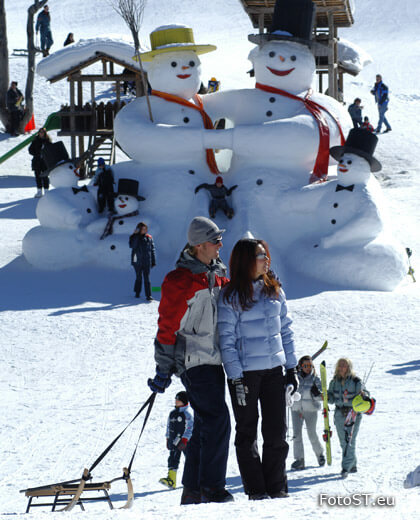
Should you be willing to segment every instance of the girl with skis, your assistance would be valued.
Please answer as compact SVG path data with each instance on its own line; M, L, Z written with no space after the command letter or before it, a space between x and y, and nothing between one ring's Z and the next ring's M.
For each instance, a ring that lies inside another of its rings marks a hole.
M342 469L341 474L343 478L347 477L348 473L357 473L356 445L356 439L359 429L362 417L361 413L354 414L352 403L355 396L360 395L364 397L369 395L361 379L355 375L351 360L347 358L340 358L336 364L334 376L329 385L328 392L328 403L335 404L334 421L342 450Z
M305 422L309 439L318 462L319 466L325 465L325 458L321 444L316 431L317 417L321 406L320 402L322 399L321 386L321 382L316 373L311 356L306 355L300 358L297 372L299 383L298 391L301 395L301 400L294 402L292 409L293 439L293 448L295 461L291 464L292 469L301 470L305 469L304 452L304 448L302 434L303 423Z
M288 497L288 490L285 463L288 452L288 445L286 441L286 408L285 387L291 384L295 393L297 386L295 346L291 326L292 321L288 314L285 296L276 275L270 270L270 256L268 246L263 240L240 239L234 247L230 259L230 281L222 291L218 301L218 330L222 360L228 379L228 383L236 425L235 445L239 468L245 492L251 500ZM261 408L261 429L264 443L261 459L258 452L257 435L259 413L258 404Z

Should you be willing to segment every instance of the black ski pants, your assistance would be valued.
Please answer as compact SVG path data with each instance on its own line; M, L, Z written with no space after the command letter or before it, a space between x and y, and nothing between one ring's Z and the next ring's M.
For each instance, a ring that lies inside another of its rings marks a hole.
M139 295L141 292L142 284L143 279L144 281L144 287L146 299L151 297L150 267L145 268L138 264L133 264L136 274L136 278L134 288L134 292Z
M192 435L187 445L183 477L182 482L184 486L192 490L198 491L203 487L218 489L224 488L229 447L230 429L230 418L228 408L225 401L225 378L223 369L221 365L203 365L188 369L181 375L181 379L188 393L191 406L194 411L194 423Z
M47 190L49 189L49 178L48 176L44 176L42 171L38 170L35 170L34 172L36 180L36 185L38 189L42 189L43 188Z
M288 490L285 465L289 448L286 438L287 426L286 422L285 379L282 366L273 369L250 371L245 371L243 375L244 382L249 392L246 397L247 406L238 406L234 386L229 380L229 387L236 424L236 432L235 443L237 458L245 493L249 495L263 493L274 494ZM259 414L258 409L258 402L261 408L261 431L263 440L262 459L258 453L257 435Z
M177 448L175 446L174 448L170 450L170 454L168 458L168 469L171 470L177 470L179 466L181 455L182 452Z
M113 212L115 211L114 200L115 202L114 192L112 191L104 191L100 189L98 189L97 198L98 209L98 213L102 213L107 206L108 210L108 211Z

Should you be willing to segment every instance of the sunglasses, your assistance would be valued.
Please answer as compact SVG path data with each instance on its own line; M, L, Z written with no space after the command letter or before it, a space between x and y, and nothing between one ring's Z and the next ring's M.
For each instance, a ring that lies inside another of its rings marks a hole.
M268 260L269 258L266 254L260 253L261 254L257 254L256 257L257 260Z
M209 240L210 243L214 245L217 245L222 243L222 238L220 237L216 237L218 238L215 238L211 240Z
M313 368L313 365L310 363L302 363L301 367L302 366L304 368Z

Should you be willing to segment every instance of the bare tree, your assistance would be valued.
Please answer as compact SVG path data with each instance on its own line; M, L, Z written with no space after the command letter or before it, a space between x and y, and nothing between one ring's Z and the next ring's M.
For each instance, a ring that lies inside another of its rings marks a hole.
M33 112L33 91L35 72L35 62L36 48L34 42L34 18L36 13L46 4L48 0L35 0L33 4L28 8L27 27L27 41L28 59L27 78L25 92L25 108L23 118L20 125L20 131L22 132L27 123L31 119ZM10 115L6 108L6 94L9 87L9 58L7 36L6 13L5 14L4 0L0 0L0 69L2 72L0 75L0 120L7 129L10 123Z
M148 91L147 83L142 63L140 52L140 48L139 33L147 0L112 0L111 5L116 12L123 18L130 30L134 41L135 51L142 75L142 81L148 107L150 119L153 123L153 119Z

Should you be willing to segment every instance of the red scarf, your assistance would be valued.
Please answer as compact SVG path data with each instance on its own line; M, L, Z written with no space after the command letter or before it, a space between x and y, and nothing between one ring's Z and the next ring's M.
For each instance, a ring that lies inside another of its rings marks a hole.
M152 89L151 94L164 99L170 102L178 103L178 104L192 108L196 110L200 113L203 120L205 130L206 129L214 129L214 127L211 119L208 115L203 108L203 103L200 97L196 93L194 96L194 100L196 101L197 105L188 101L183 98L167 93L159 91L153 90ZM206 160L210 170L213 174L220 175L216 161L213 149L206 149Z
M337 119L323 106L309 99L312 93L309 89L304 98L299 97L288 92L277 88L262 84L256 82L256 88L260 89L264 91L281 95L302 102L315 119L318 126L320 139L318 151L310 182L317 180L326 180L328 172L330 139L330 134L328 124L322 112L323 111L330 115L335 122L339 130L341 138L341 145L345 145L345 138L341 127Z

